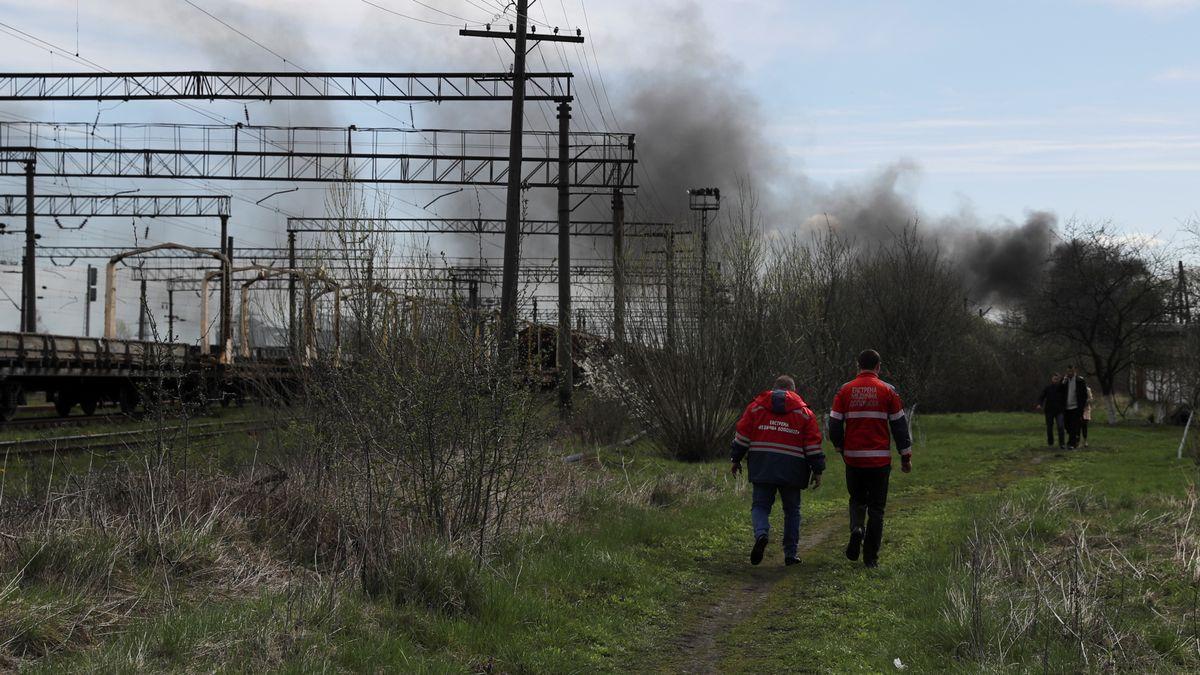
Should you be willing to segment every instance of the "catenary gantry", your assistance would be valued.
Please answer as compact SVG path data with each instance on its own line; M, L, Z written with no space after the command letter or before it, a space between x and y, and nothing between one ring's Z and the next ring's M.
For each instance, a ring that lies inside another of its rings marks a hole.
M223 195L146 195L126 194L92 195L71 194L67 195L36 195L33 202L33 211L36 216L59 217L229 217L231 197ZM0 216L14 217L27 215L26 196L17 194L0 195Z
M271 101L294 100L338 100L383 102L468 101L511 100L513 93L513 74L501 72L418 73L352 72L218 72L212 71L152 72L68 73L0 73L0 100L15 101L194 100L260 100ZM572 73L564 72L526 73L526 99L533 101L571 101Z
M304 182L337 182L431 184L498 186L508 183L508 132L340 127L288 127L235 125L42 123L34 122L4 122L0 124L0 176L26 175L26 165L36 166L36 175L51 177L170 178ZM634 189L635 146L633 134L593 132L569 133L568 186L574 190ZM559 186L557 133L525 131L522 136L530 151L521 163L523 184L529 188Z

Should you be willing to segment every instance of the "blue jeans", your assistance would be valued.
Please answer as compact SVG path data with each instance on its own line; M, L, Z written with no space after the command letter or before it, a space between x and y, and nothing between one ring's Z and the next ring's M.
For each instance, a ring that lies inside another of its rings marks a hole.
M779 492L784 512L784 534L782 543L785 557L795 557L798 548L801 519L801 488L755 483L753 487L751 518L756 539L769 534L769 517L775 498L776 491Z

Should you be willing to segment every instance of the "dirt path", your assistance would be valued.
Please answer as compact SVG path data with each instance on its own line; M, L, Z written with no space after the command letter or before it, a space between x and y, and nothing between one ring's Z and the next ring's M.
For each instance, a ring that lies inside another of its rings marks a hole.
M790 573L804 573L805 564L789 569L784 567L779 559L778 540L773 538L763 565L751 568L746 561L749 550L737 551L737 558L724 558L710 563L716 584L712 601L697 612L684 615L687 627L670 642L675 656L666 661L673 672L696 673L719 673L723 655L718 644L718 639L752 616ZM894 498L888 505L890 511L912 508L946 499L960 499L967 495L987 493L1005 487L1020 478L1032 474L1032 465L1040 464L1043 458L1038 456L1027 464L1008 465L1000 473L991 475L984 479L960 484L950 493L933 492ZM814 521L803 521L799 554L803 561L806 554L840 537L845 526L845 514L839 511Z
M673 665L679 672L708 674L721 672L717 669L721 658L716 639L747 619L788 575L803 567L803 564L791 569L784 567L778 559L778 540L774 538L762 565L748 568L743 555L737 569L721 576L730 580L732 587L723 589L717 600L693 618L688 628L672 642L680 657ZM837 517L828 517L809 527L803 527L797 555L803 560L805 555L831 539L842 523Z

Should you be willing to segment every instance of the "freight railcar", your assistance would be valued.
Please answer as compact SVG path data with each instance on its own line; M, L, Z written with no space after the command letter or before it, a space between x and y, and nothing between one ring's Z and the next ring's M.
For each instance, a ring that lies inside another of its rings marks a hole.
M18 408L36 394L44 393L47 401L53 402L59 415L67 416L77 404L85 415L92 415L101 402L114 402L127 414L134 413L148 388L163 393L159 396L179 397L201 403L214 399L223 403L244 398L255 385L263 385L275 392L288 391L295 376L285 353L279 354L269 350L255 350L250 358L223 365L213 357L201 354L197 347L184 344L121 339L110 339L0 331L0 422L11 420Z

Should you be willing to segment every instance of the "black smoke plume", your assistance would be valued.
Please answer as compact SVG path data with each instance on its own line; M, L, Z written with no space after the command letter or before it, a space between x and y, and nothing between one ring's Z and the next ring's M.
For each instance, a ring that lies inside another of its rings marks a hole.
M960 267L973 303L1007 305L1019 300L1037 278L1047 256L1056 221L1053 213L1034 211L1021 225L1008 221L985 223L969 211L932 220L924 216L903 183L920 171L915 161L901 160L883 168L864 183L831 187L816 186L766 133L767 124L757 95L742 85L742 65L717 49L696 2L679 3L670 20L685 27L671 33L676 43L663 46L672 58L663 58L619 81L619 87L628 93L619 109L621 130L638 134L639 203L648 211L679 221L687 219L687 188L718 186L730 201L740 188L753 188L764 228L785 234L829 226L861 246L885 242L916 223L931 246L937 246Z

